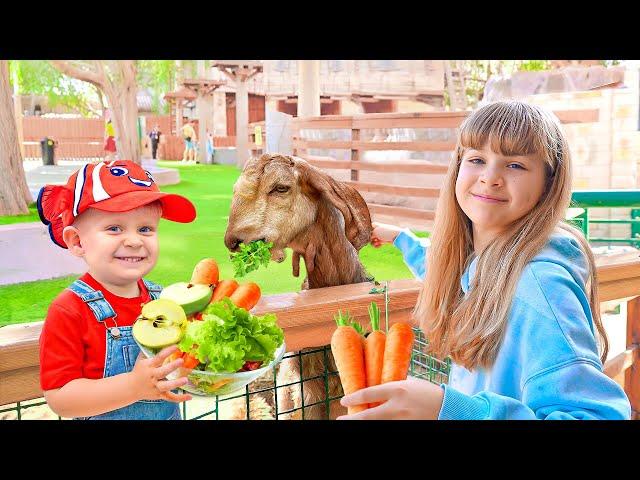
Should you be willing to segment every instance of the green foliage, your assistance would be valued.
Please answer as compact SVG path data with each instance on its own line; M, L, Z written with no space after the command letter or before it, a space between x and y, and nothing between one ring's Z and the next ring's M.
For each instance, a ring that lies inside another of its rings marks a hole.
M172 91L176 78L177 72L175 60L139 60L137 63L137 83L142 88L146 88L150 91L152 98L152 109L156 114L168 113L170 105L166 102L161 112L161 98L167 93Z
M261 266L268 266L271 256L270 250L273 246L272 242L266 243L261 240L250 242L247 246L244 242L239 245L240 251L230 255L232 264L233 264L236 278L245 276L249 272L256 270Z
M14 60L9 63L13 75L14 71L18 82L18 90L21 95L39 95L47 97L49 106L54 107L60 105L76 111L84 116L92 116L98 114L95 108L99 103L96 90L80 80L72 79L59 71L47 60Z

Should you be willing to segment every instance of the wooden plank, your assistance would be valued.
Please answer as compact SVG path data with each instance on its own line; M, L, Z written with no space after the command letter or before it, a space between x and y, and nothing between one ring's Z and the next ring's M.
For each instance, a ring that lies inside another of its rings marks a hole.
M362 192L366 192L385 193L395 195L399 195L417 197L438 198L440 192L440 188L431 188L380 184L359 182L351 182L347 181L342 183L344 183L353 187Z
M448 166L444 165L437 165L421 161L401 162L384 162L384 163L360 161L356 162L332 160L322 160L312 156L304 155L300 156L313 165L319 168L334 169L349 169L396 173L412 173L435 174L443 174L447 172Z
M636 277L634 278L629 278L599 283L599 301L601 302L640 295L640 278Z
M292 120L291 126L297 130L310 129L352 129L352 118L349 116L340 116L338 119L333 116L327 116L323 117L296 119Z
M44 321L38 322L10 325L0 328L0 372L4 372L39 365L39 354L38 349L32 349L35 341L36 347Z
M466 111L464 114L448 114L441 116L399 116L387 118L373 117L370 118L354 117L353 122L353 127L363 129L372 129L383 128L387 129L394 128L458 128L467 115Z
M368 203L369 210L373 214L381 214L423 220L434 220L435 216L435 212L434 211L411 208Z
M634 351L637 348L631 348L633 349L628 349L622 352L615 357L607 361L604 366L603 372L612 379L630 367L633 363Z
M320 140L316 141L316 140L293 139L292 143L294 148L309 149L313 148L318 149L341 149L350 150L352 147L352 141L344 141Z
M455 142L421 141L397 142L358 142L354 141L352 148L360 150L369 150L373 151L388 150L426 151L453 151L455 148Z
M360 154L359 150L355 149L352 145L360 141L360 129L352 129L351 134L352 143L351 152L351 161L356 162L360 161ZM350 177L352 181L359 181L359 171L356 169L352 169L350 172Z
M40 388L39 375L39 365L26 368L22 368L15 370L0 372L0 406L22 401L43 397L43 394ZM37 350L37 343L32 348Z
M599 121L599 109L588 109L584 110L557 110L553 112L557 116L561 123L594 123Z
M606 282L614 280L619 280L627 278L640 277L640 253L636 252L627 252L609 256L596 256L596 264L598 268L598 282Z
M637 297L627 302L627 349L634 349L634 354L631 367L626 370L625 377L625 391L629 399L632 410L632 419L640 419L640 321L640 297Z

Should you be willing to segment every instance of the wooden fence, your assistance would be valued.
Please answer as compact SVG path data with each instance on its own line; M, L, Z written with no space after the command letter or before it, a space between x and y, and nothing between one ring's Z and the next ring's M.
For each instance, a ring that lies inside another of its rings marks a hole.
M319 168L331 170L350 170L350 179L346 181L363 194L373 215L392 216L398 224L404 220L415 223L433 221L435 214L435 201L439 195L439 186L448 167L448 157L455 147L455 135L448 134L448 140L386 141L376 140L372 132L388 132L394 129L408 129L413 132L424 129L446 129L452 132L460 126L469 112L432 112L404 114L392 113L345 116L339 115L292 119L292 142L294 155L300 156ZM363 182L361 172L378 172L388 174L425 174L437 177L430 187L410 186L388 183ZM368 161L362 157L365 151L443 152L447 155L445 161L438 162L408 159L400 160ZM382 204L367 200L366 193L390 194L399 197L414 197L432 199L433 208L415 208ZM554 111L562 123L578 123L597 122L600 114L597 109ZM351 137L347 140L312 140L304 131L349 131ZM342 150L349 153L348 158L340 160L332 157L309 154L310 149L329 150Z
M259 315L269 312L277 314L279 326L284 329L286 345L291 352L306 347L317 347L329 344L335 325L333 318L338 309L350 311L363 325L368 322L367 306L374 300L384 312L384 294L370 294L371 283L360 283L263 297L253 311ZM596 257L601 302L627 298L627 338L625 351L605 363L604 370L607 375L623 384L632 406L634 418L638 420L640 413L640 259L635 252L615 255ZM37 322L0 327L0 406L42 397L39 382L39 350L38 341L43 322ZM418 297L420 283L412 279L389 281L389 325L401 321L411 321L411 313Z

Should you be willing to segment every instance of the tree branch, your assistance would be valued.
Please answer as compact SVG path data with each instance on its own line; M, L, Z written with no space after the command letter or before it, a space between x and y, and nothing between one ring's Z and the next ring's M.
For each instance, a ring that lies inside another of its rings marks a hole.
M101 77L94 72L85 70L72 66L69 62L56 60L51 60L51 64L61 72L66 75L92 84L102 89L104 85L104 77Z

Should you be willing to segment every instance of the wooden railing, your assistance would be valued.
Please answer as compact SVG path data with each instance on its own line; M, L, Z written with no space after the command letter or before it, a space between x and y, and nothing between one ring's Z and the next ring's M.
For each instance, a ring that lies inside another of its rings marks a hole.
M367 161L362 159L364 151L391 151L452 152L455 147L455 136L450 136L450 141L364 141L363 130L388 129L457 129L470 112L431 112L427 113L398 113L368 114L348 116L326 116L292 119L292 136L293 154L302 157L315 166L326 169L350 170L350 184L361 192L381 193L409 197L417 197L437 199L440 188L409 187L391 184L361 182L360 172L365 171L396 173L428 174L443 177L448 167L448 162L437 163L421 160L386 160L382 162ZM379 214L417 221L430 221L434 219L434 210L394 206L368 202L369 208L373 215ZM556 115L562 123L580 123L597 122L599 118L599 109L582 110L554 111ZM304 130L350 130L350 140L311 140L300 134ZM339 160L329 157L308 154L310 149L334 149L350 151L350 158L346 160Z
M286 345L290 351L330 344L330 336L336 327L332 316L339 310L348 310L360 321L366 324L368 320L367 307L372 300L376 301L384 313L384 294L370 294L371 283L353 284L263 297L254 310L258 314L272 312L277 315L279 325L284 329ZM601 302L619 299L627 299L627 333L626 350L605 363L605 373L613 379L624 374L624 388L631 402L634 418L638 420L640 412L640 257L637 252L597 257L600 297ZM38 341L43 321L9 326L0 329L0 405L4 405L42 397L39 382L39 352ZM389 325L401 321L410 321L413 308L417 300L420 284L415 279L389 281Z

